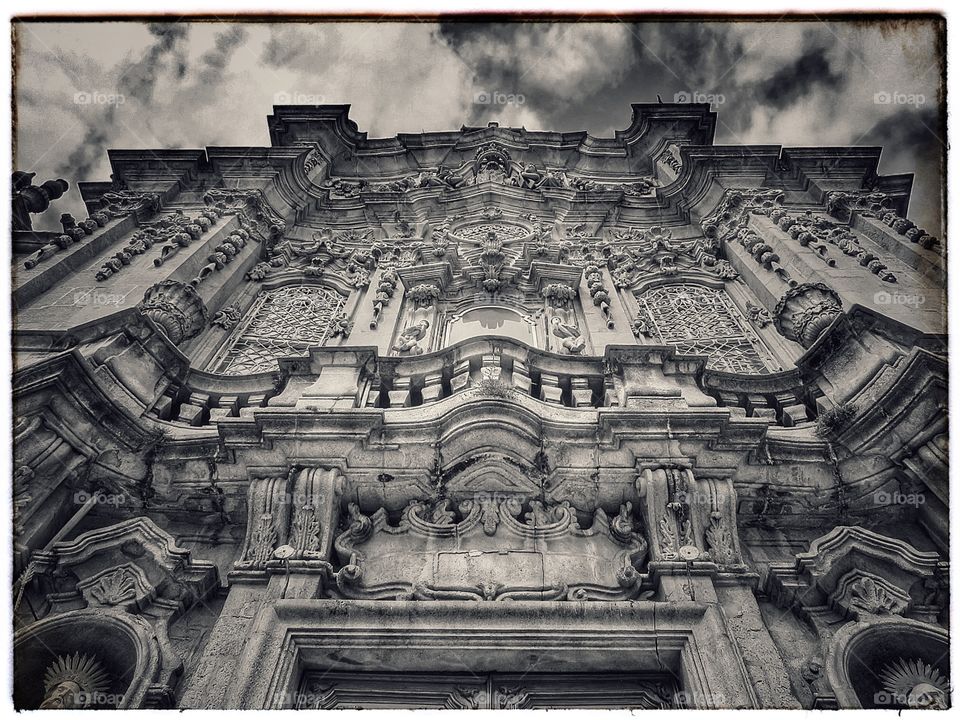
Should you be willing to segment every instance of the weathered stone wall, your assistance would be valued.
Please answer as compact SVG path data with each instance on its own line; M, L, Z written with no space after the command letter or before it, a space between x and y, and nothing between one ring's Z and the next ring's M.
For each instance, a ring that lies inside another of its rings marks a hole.
M632 126L613 140L489 127L439 134L428 148L404 136L372 143L335 107L275 109L270 148L112 153L115 183L80 187L91 216L48 236L21 228L14 233L16 693L18 706L75 702L69 682L79 683L97 707L333 707L368 702L466 707L536 707L575 702L646 707L898 707L944 703L948 540L943 244L904 217L909 194L901 177L877 177L877 153L850 150L840 179L819 170L839 150L713 147L714 113L699 105L637 105ZM404 697L387 692L398 675L415 678ZM564 679L583 689L575 701L557 699ZM626 675L627 696L597 679ZM902 662L926 679L907 687ZM346 146L364 162L339 167ZM493 687L500 676L517 685L508 694ZM57 658L83 654L86 670ZM463 671L480 684L457 690ZM475 332L450 340L473 317ZM37 684L49 667L59 682Z

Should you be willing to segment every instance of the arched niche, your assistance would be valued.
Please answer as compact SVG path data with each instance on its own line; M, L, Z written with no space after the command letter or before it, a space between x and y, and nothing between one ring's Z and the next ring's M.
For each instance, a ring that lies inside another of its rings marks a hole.
M143 707L150 687L159 669L160 658L157 640L153 631L146 622L127 615L103 611L81 610L50 617L34 623L14 635L14 701L16 709L38 709L46 694L44 676L58 658L79 655L93 658L107 675L107 682L91 699L93 709L126 709Z
M949 636L945 630L937 626L899 617L893 617L848 624L835 635L828 650L827 674L840 708L905 709L909 707L929 707L941 700L949 701L949 691L939 695L936 690L937 682L923 682L923 678L902 670L903 663L924 668L932 681L939 676L945 689L950 676ZM890 682L899 677L900 682Z
M484 336L495 336L511 338L537 348L535 324L529 317L514 309L501 305L484 305L472 307L452 316L447 320L444 345L450 346L463 340Z

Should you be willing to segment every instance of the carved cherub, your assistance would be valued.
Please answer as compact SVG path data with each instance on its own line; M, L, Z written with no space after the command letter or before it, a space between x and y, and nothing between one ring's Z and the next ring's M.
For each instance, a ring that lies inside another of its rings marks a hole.
M550 322L553 335L561 340L561 346L571 354L579 354L585 349L586 341L582 334L577 326L565 324L559 316L554 316Z
M419 341L425 338L430 324L428 320L420 320L418 323L405 329L395 343L393 349L399 353L404 353L408 352L413 355L418 355L423 353L423 349L419 345Z

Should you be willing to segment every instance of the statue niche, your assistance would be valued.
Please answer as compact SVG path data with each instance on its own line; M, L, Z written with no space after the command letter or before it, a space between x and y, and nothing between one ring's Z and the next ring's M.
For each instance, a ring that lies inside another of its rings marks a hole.
M546 315L548 326L548 342L550 350L564 354L573 355L583 355L587 345L586 334L579 328L575 307L575 302L577 294L575 289L562 283L553 283L545 287L542 292L546 305Z

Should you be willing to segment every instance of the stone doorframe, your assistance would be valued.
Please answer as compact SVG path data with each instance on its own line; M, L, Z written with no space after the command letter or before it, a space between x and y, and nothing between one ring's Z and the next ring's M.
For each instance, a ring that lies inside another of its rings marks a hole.
M760 706L743 660L715 605L695 602L610 602L598 603L532 602L278 600L257 613L236 669L229 681L222 707L276 709L293 707L304 670L455 672L671 672L679 678L686 708L751 708Z

